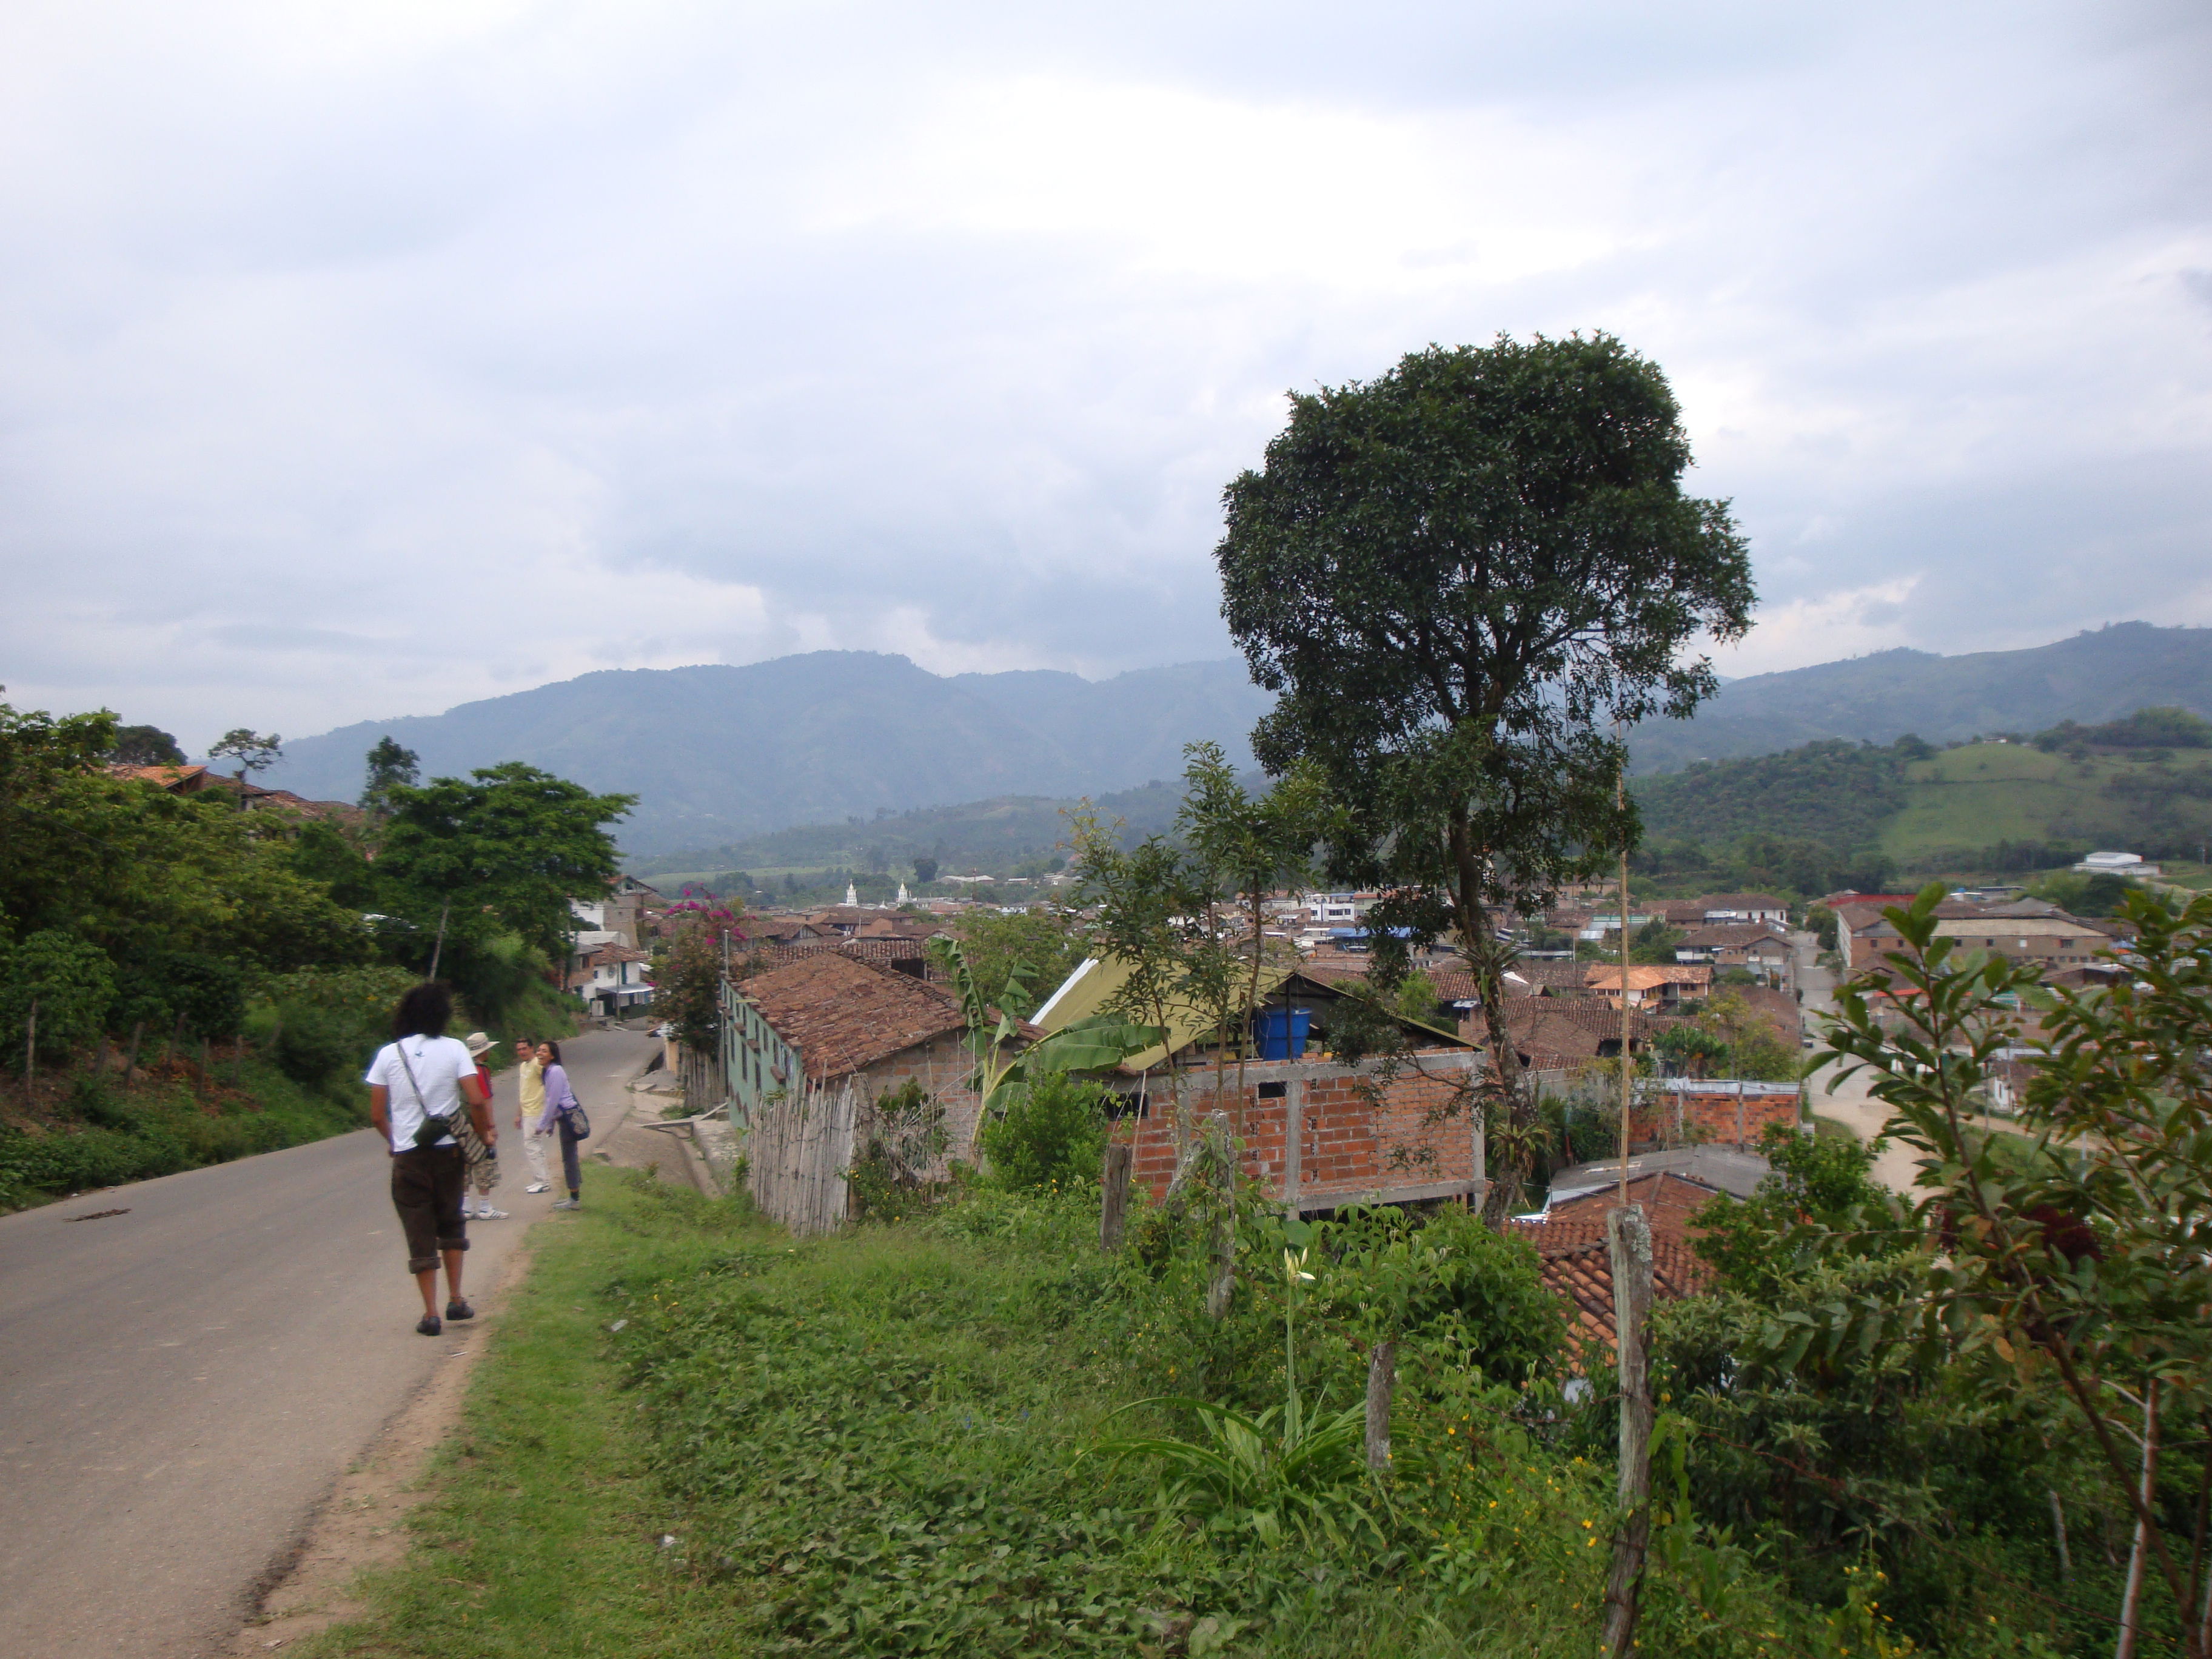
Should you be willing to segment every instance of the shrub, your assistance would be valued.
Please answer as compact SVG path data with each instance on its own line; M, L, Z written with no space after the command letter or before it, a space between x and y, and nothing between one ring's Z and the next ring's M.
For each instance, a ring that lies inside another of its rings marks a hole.
M985 1124L979 1138L994 1183L1016 1191L1057 1186L1064 1189L1097 1179L1109 1128L1101 1085L1059 1073L1048 1073L1033 1081L1000 1119Z

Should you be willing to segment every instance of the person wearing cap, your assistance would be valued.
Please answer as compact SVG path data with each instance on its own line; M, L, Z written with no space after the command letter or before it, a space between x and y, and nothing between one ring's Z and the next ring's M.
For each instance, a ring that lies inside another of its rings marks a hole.
M465 1115L457 1125L466 1162L468 1183L473 1193L465 1191L462 1201L463 1218L489 1219L508 1218L508 1212L493 1206L489 1194L501 1176L495 1146L495 1118L490 1120L491 1133L479 1138ZM463 1040L487 1099L492 1091L492 1079L483 1059L495 1045L487 1034L477 1030Z

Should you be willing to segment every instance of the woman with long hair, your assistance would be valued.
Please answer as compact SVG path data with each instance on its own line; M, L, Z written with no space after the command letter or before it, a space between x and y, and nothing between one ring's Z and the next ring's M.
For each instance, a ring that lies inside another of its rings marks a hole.
M391 1194L406 1241L409 1270L416 1279L424 1311L416 1331L434 1337L442 1331L434 1291L441 1257L449 1291L444 1318L459 1322L475 1316L462 1294L462 1256L469 1247L461 1206L467 1173L456 1127L465 1116L486 1144L495 1140L485 1088L466 1045L444 1035L453 1009L445 987L426 981L406 992L394 1013L394 1041L380 1050L367 1072L372 1120L389 1152Z
M537 1129L539 1133L558 1133L562 1164L568 1198L554 1202L553 1209L573 1210L580 1207L580 1169L577 1149L578 1142L568 1114L579 1105L562 1065L558 1043L546 1040L538 1045L538 1055L541 1066L545 1105Z

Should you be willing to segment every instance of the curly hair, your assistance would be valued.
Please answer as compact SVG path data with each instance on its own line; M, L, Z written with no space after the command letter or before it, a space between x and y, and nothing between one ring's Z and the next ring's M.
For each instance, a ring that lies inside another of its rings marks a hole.
M434 1037L443 1036L452 1018L452 995L446 986L434 981L423 981L410 988L401 999L395 1012L392 1025L395 1038L413 1035Z

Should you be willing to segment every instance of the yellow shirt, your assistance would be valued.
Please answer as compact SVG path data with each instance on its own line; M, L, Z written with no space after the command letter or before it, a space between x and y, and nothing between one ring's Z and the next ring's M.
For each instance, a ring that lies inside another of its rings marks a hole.
M520 1064L518 1068L520 1085L519 1120L527 1124L542 1115L544 1104L544 1090L542 1065L534 1059Z

